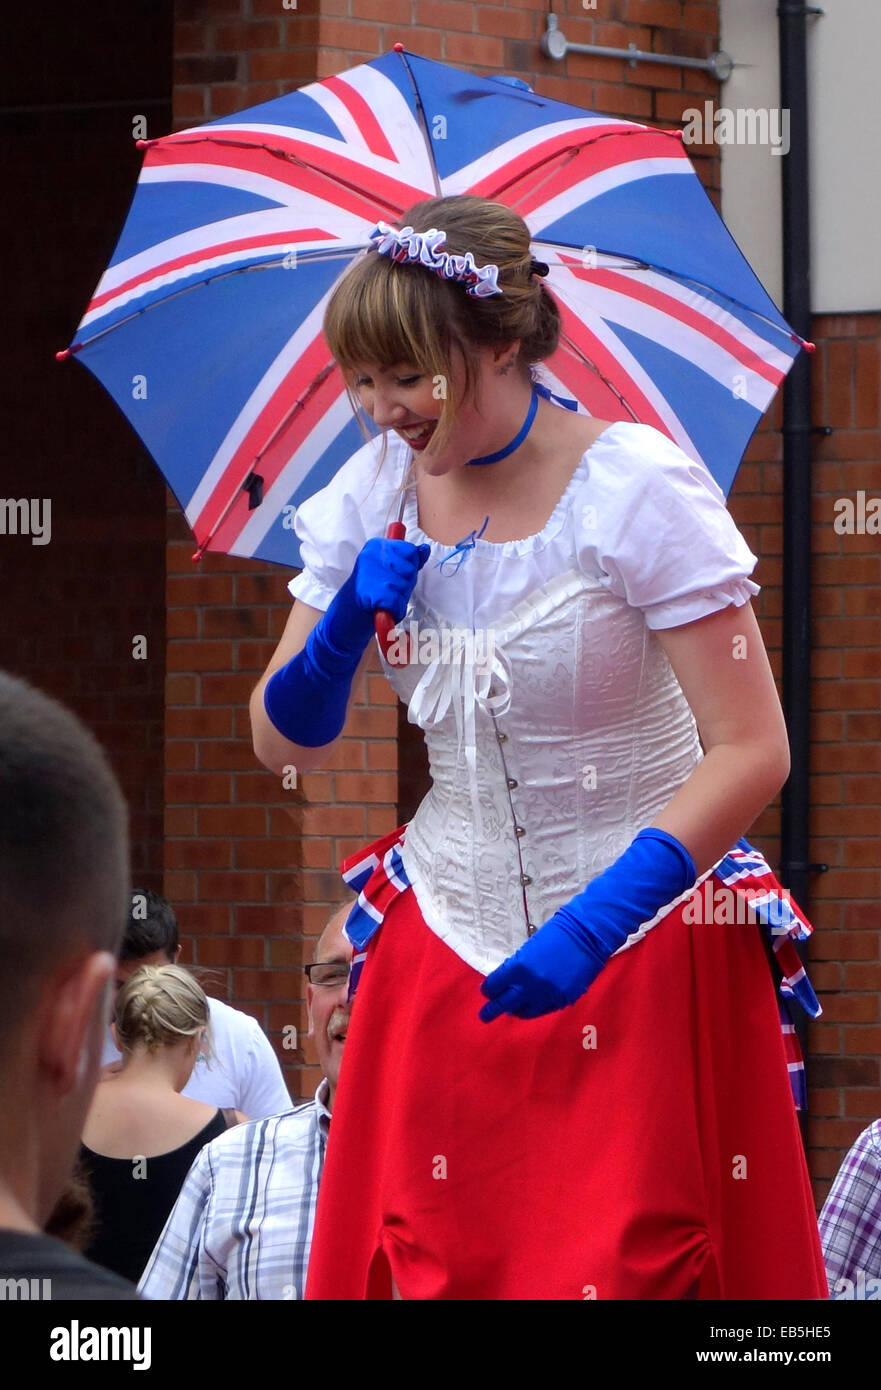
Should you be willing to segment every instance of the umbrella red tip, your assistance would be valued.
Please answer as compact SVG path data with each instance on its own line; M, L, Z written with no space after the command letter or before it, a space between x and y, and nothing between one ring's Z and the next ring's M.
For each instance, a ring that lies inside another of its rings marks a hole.
M68 349L61 350L55 353L55 361L61 362L68 359L71 355L71 348L66 348Z
M404 44L401 42L396 42L393 46L393 51L400 53L404 51Z
M815 352L816 348L816 344L810 341L802 340L802 345L805 351L809 353Z

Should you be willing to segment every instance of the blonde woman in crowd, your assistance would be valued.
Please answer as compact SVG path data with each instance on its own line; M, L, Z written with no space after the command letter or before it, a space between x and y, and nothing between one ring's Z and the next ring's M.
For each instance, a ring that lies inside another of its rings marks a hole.
M100 1083L85 1123L81 1154L96 1205L96 1231L87 1253L93 1260L137 1283L191 1165L203 1146L229 1127L248 1118L235 1110L218 1109L181 1095L200 1053L211 1052L210 1023L207 997L193 976L181 966L145 966L135 971L116 996L113 1024L114 1037L123 1057L123 1068Z

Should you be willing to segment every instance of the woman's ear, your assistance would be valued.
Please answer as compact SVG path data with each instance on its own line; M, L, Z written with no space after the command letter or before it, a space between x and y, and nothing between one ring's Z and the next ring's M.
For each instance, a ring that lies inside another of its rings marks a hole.
M499 346L498 345L491 349L493 359L492 364L495 367L499 367L508 361L512 356L516 357L521 345L521 339L515 339L503 345Z

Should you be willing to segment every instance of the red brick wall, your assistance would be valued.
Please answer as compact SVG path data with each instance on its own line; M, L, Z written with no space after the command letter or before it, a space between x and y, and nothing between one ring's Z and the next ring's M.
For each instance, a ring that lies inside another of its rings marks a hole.
M833 433L815 436L813 455L811 757L811 861L829 865L828 873L812 875L810 913L816 932L809 949L810 973L824 1009L823 1018L810 1026L808 1157L818 1204L824 1199L844 1153L862 1129L881 1112L881 931L879 847L881 820L881 537L835 534L836 498L881 494L881 315L817 316L812 327L817 350L812 359L813 421ZM764 587L756 605L774 673L780 682L782 621L782 399L778 396L746 454L730 497L731 512L760 561L755 578ZM779 799L758 820L752 832L773 864L779 853Z
M835 533L835 499L881 496L881 314L818 316L813 327L818 349L814 366L814 422L833 431L815 445L813 521L814 613L811 855L829 866L829 872L814 879L813 918L818 931L811 950L812 976L821 993L825 1017L811 1028L813 1094L809 1142L818 1195L824 1197L842 1154L867 1123L881 1114L881 867L881 536Z
M881 1114L881 927L879 851L881 821L881 541L876 535L837 536L833 528L835 498L881 494L881 315L817 316L812 329L817 350L812 360L815 426L832 428L830 437L816 437L813 469L811 755L811 860L829 865L829 873L812 875L810 912L816 931L809 950L811 976L825 1013L810 1029L808 1156L818 1204L823 1201L845 1151L868 1122ZM760 562L754 576L763 587L755 605L778 688L782 680L783 536L782 398L778 395L749 447L729 498L731 513ZM758 818L750 833L775 866L779 858L780 802L778 797Z

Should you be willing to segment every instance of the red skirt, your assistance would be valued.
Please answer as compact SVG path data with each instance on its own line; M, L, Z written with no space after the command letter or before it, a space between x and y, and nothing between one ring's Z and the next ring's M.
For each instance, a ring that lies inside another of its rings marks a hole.
M316 1215L306 1297L333 1300L389 1299L393 1280L403 1299L534 1300L824 1299L828 1293L814 1205L790 1087L774 987L758 925L687 924L678 906L636 946L612 959L577 1005L530 1022L505 1016L486 1026L478 1018L481 978L426 926L411 887L393 899L371 944L352 1011Z

